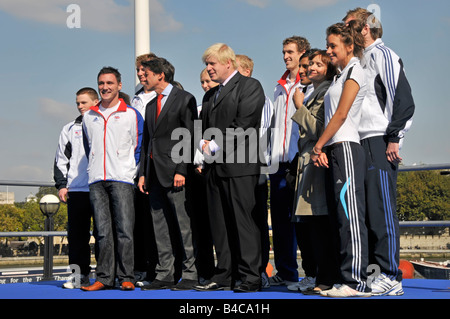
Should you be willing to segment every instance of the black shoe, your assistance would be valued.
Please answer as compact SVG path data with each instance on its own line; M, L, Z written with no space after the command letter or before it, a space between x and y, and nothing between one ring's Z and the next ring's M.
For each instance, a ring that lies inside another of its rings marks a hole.
M213 282L210 283L205 285L200 285L194 286L194 289L198 291L211 291L226 290L230 290L230 288L229 286L221 285L217 283Z
M257 292L261 290L261 288L259 284L255 284L245 283L245 282L237 286L232 290L235 292Z
M194 288L194 286L198 285L198 281L194 280L192 280L182 279L182 280L172 287L171 290L177 291L186 290L193 290Z
M173 287L173 282L167 281L162 281L155 279L151 284L142 286L141 289L142 290L156 290L169 289Z

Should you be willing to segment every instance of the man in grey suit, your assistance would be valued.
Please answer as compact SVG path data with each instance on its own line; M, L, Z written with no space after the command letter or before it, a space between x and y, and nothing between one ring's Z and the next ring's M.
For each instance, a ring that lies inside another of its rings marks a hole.
M260 290L261 276L259 268L261 263L261 244L259 230L252 216L256 202L256 191L262 163L258 145L258 134L265 97L261 84L255 79L243 76L237 70L236 58L232 49L225 44L218 43L207 49L202 57L212 80L220 84L206 92L202 104L203 139L198 143L205 154L208 210L217 259L215 271L210 284L194 287L198 290L207 291L234 288L234 292L247 292Z
M143 286L141 290L149 290L162 289L185 290L192 289L198 282L194 251L190 213L187 209L185 187L188 165L192 159L190 153L192 149L191 136L193 136L194 120L197 116L197 104L193 95L172 85L174 68L165 58L155 58L147 62L143 62L147 80L148 89L156 91L159 95L147 104L146 108L141 162L138 187L140 191L149 194L150 206L155 234L158 253L158 263L156 267L156 277L150 285ZM172 150L177 149L177 144L184 142L172 138L173 133L177 128L189 133L187 144L182 155ZM180 246L182 250L182 269L181 280L176 284L175 271L175 249Z

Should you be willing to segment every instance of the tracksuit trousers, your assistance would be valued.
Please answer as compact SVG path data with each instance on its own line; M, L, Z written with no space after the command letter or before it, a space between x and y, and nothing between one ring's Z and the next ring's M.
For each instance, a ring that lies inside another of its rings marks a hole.
M399 255L400 247L399 222L396 210L396 190L398 166L388 161L386 155L386 151L388 143L386 137L382 136L377 136L362 140L361 142L366 154L367 170L365 184L366 188L367 218L367 222L369 234L369 255L370 263L379 266L381 271L391 279L401 281L403 276L399 268Z
M367 284L368 248L367 229L365 222L365 194L364 183L366 170L365 155L363 148L360 144L352 142L340 142L327 147L327 155L331 172L331 180L327 184L330 189L327 193L332 196L329 201L330 207L330 216L335 224L335 229L337 238L336 242L339 247L337 247L340 270L340 283L345 284L354 289L359 291L366 292L371 291Z

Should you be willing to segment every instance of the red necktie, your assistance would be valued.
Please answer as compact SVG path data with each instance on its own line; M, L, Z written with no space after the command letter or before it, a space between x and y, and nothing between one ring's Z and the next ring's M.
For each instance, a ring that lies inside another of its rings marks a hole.
M163 96L161 93L159 96L158 94L157 105L156 116L155 121L155 123L158 118L160 114L161 110L161 101L163 97Z
M161 93L159 96L158 94L157 103L157 109L156 111L155 124L160 114L161 110L161 101L163 97L163 96ZM150 153L150 157L153 158L152 155L152 153Z

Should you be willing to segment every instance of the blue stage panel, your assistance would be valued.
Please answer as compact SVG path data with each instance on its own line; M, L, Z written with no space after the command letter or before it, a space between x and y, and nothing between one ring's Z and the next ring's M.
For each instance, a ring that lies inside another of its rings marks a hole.
M113 289L91 292L86 292L79 289L63 289L62 285L65 281L38 281L40 282L18 283L4 284L0 285L0 299L6 300L7 299L150 299L199 300L203 299L216 300L214 299L237 300L255 299L262 300L307 300L316 299L320 300L331 299L327 297L306 295L299 293L289 291L285 286L272 287L268 289L264 289L260 292L250 293L235 293L231 291L202 292L194 291L174 291L168 290L146 291L142 291L138 288L133 291L122 291L119 289ZM416 279L403 279L403 286L405 293L403 296L394 296L359 298L351 298L356 299L376 300L381 299L450 299L450 280Z

